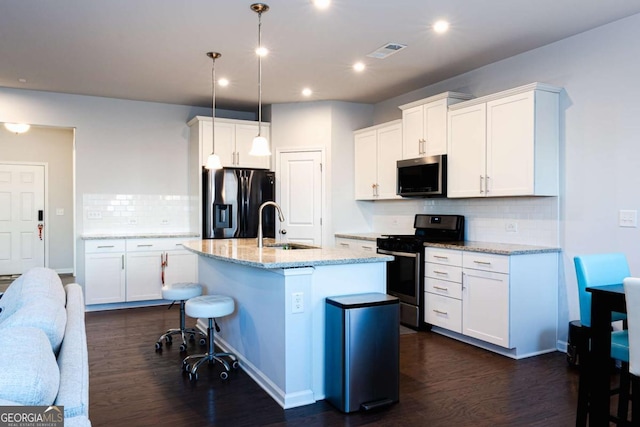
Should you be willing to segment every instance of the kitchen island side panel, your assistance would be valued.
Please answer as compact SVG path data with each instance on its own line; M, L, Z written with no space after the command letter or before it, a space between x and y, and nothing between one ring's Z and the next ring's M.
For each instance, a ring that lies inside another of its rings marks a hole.
M277 269L258 268L200 256L199 261L199 282L203 284L206 294L218 293L234 297L236 307L233 314L216 320L222 329L216 336L216 342L227 350L234 352L239 356L242 368L285 409L310 404L325 398L324 383L325 297L332 296L385 291L386 262L345 264L297 268ZM303 311L294 313L292 300L294 294L302 294ZM199 325L204 328L206 320L201 318Z

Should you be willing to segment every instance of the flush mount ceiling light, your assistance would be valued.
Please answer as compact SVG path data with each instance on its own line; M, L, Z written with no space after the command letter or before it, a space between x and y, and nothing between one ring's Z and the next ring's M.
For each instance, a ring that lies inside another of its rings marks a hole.
M14 134L19 134L27 132L30 128L30 124L16 123L4 123L5 128L11 132L16 133Z
M228 79L224 78L220 78L217 83L221 86L223 87L227 87L229 84L230 83Z
M271 155L268 140L261 134L262 102L262 58L268 51L261 44L261 15L269 10L269 6L263 3L255 3L250 6L251 9L258 14L258 45L256 52L258 55L258 134L253 140L251 149L248 155L259 156L267 156Z
M365 67L364 63L360 62L358 62L353 65L353 69L357 72L361 72L364 71Z
M307 97L311 96L313 92L312 91L310 88L304 88L302 91L302 95L306 97Z
M447 21L443 20L438 20L433 26L433 30L437 33L445 33L449 28L449 24Z
M216 90L215 69L215 65L216 59L220 58L221 54L217 52L208 52L206 55L212 59L212 151L207 160L205 167L206 169L213 170L222 169L222 166L220 158L215 152L215 112Z
M319 9L327 9L329 6L331 2L330 0L313 0L313 4Z

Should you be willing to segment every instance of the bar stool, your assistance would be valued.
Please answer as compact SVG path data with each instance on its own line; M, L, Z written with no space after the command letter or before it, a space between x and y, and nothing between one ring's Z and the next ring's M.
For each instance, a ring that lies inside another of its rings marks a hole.
M206 342L205 338L206 334L195 328L186 328L185 323L185 301L192 298L202 295L202 286L197 283L185 282L187 283L175 283L162 286L162 296L164 300L180 301L180 329L168 329L158 340L155 344L156 351L162 351L162 341L164 340L168 346L172 344L172 335L180 335L182 339L182 343L179 348L181 352L185 351L187 347L186 335L189 335L190 340L194 340L196 335L201 335L200 344L205 346Z
M214 318L226 316L234 312L234 300L229 297L221 295L206 295L189 299L186 303L186 312L188 316L196 318L208 318L208 338L209 344L208 353L188 356L183 360L183 370L188 373L190 381L196 381L198 378L198 368L205 362L215 363L216 361L222 364L225 369L219 376L224 380L228 379L228 373L232 368L236 369L239 367L236 355L224 352L216 353L214 349L215 334L214 325L215 321ZM222 357L229 357L232 361L231 365ZM197 360L194 365L190 363ZM216 323L215 327L219 331Z

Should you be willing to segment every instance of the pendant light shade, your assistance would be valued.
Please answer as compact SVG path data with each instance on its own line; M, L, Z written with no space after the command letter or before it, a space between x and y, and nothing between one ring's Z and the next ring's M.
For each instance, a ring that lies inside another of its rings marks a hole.
M206 169L213 170L222 169L222 166L220 158L215 152L215 111L216 91L215 68L215 61L222 55L217 52L208 52L206 55L212 59L212 152L208 157L205 166Z
M251 9L258 14L258 45L256 52L258 55L258 134L253 140L251 149L248 155L259 156L267 156L271 155L268 139L262 135L261 131L262 105L262 56L265 56L266 51L261 43L261 19L262 13L269 11L269 6L263 3L255 3L250 6Z

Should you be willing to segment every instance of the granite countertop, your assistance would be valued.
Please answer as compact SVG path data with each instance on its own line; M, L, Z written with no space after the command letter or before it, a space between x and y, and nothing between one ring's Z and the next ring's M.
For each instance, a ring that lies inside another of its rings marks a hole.
M200 238L200 233L194 232L164 232L160 233L146 232L135 232L130 232L99 233L92 233L82 234L81 237L84 240L116 239L133 239L156 238L188 238L192 237L196 238Z
M335 233L335 238L344 238L361 240L374 241L378 238L384 234L377 232L363 232L361 233Z
M186 249L203 256L230 262L260 268L273 269L345 264L372 263L392 261L394 257L363 251L355 251L350 249L330 248L311 248L286 250L278 247L268 246L276 243L273 239L264 239L264 248L258 248L254 237L246 239L218 239L198 240L182 243Z
M550 247L527 245L504 243L478 242L474 241L463 241L465 242L433 243L425 243L426 247L442 248L466 251L478 252L502 255L517 255L543 253L549 253L560 252L562 249L555 247Z

